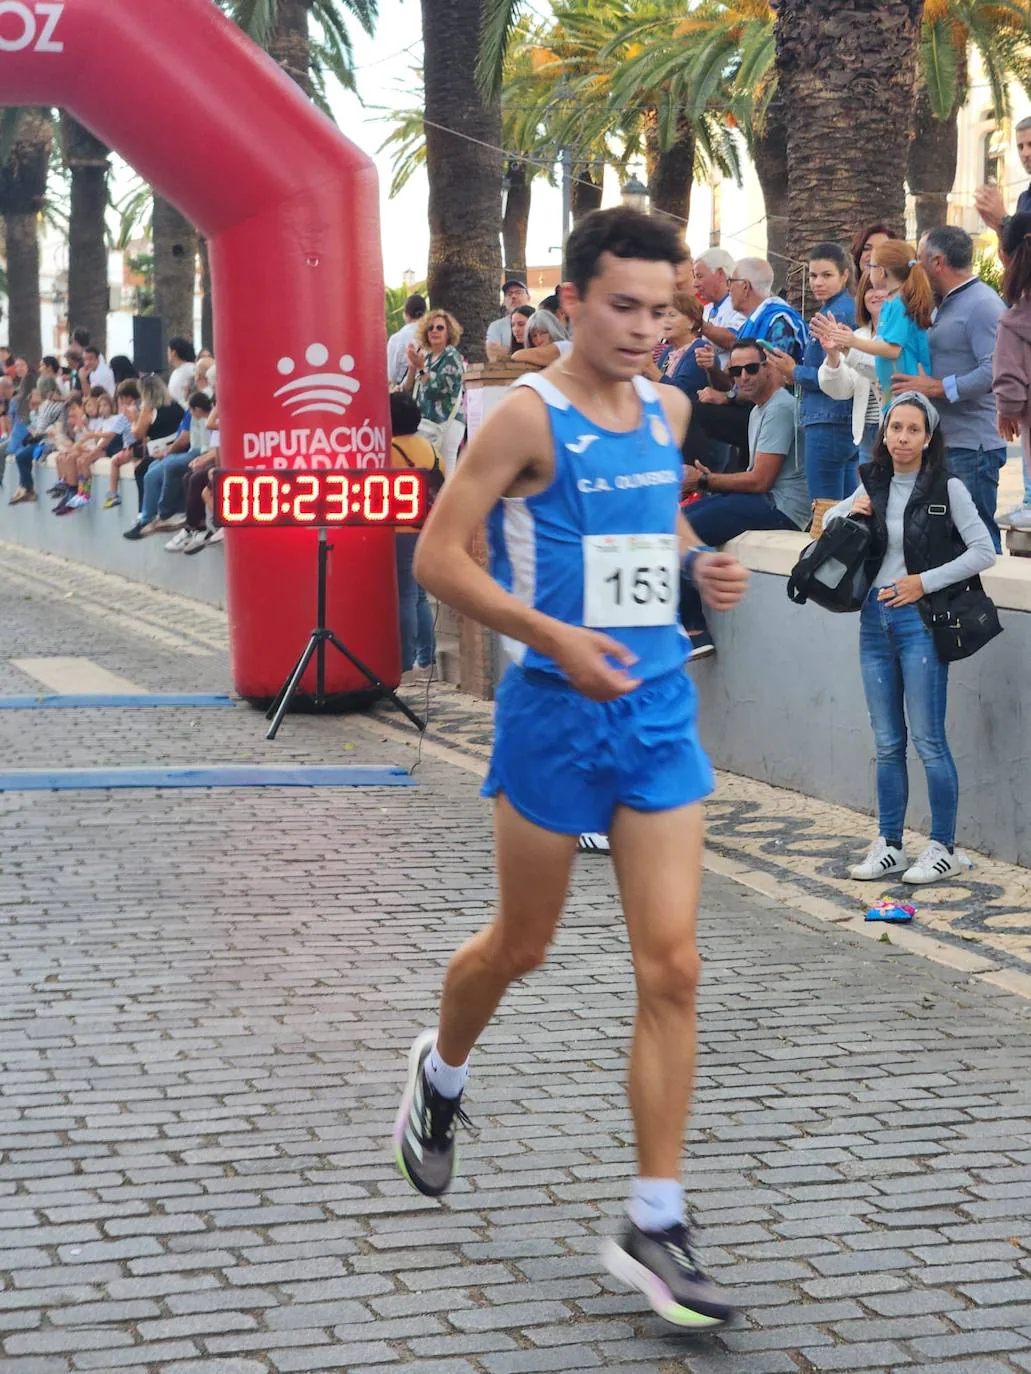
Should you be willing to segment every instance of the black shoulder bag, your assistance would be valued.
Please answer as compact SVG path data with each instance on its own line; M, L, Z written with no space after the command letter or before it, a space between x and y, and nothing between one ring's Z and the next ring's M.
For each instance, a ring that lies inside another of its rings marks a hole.
M874 539L872 524L869 517L848 517L832 521L817 539L805 548L787 580L787 595L791 601L800 605L810 600L825 609L839 613L860 612L870 587Z
M967 581L950 585L938 592L925 596L918 604L921 615L930 630L938 658L946 664L972 656L1003 631L996 607L984 589L979 575ZM947 484L943 484L946 496L945 504L929 504L929 549L935 568L954 560L955 552L951 533L952 527L951 511L947 498Z

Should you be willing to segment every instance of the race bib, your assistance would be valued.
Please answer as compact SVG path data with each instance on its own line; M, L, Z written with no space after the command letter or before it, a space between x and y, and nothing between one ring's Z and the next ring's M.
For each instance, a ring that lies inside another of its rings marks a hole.
M676 620L679 582L679 549L677 536L657 534L637 535L587 535L583 539L584 577L584 625L591 628L646 627L674 624Z

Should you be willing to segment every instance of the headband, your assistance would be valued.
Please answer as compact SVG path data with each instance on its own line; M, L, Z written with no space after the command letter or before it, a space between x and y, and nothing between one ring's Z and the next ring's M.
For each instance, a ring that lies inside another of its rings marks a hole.
M922 409L927 419L930 435L934 434L938 427L940 420L940 416L938 411L923 393L913 390L909 390L894 396L887 408L884 417L886 422L892 410L901 404L915 405Z

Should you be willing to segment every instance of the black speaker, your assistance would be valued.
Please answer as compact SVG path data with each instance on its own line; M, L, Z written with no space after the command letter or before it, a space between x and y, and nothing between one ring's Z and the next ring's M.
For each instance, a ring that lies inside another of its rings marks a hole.
M167 368L167 352L162 319L151 316L133 316L133 360L138 371L142 374L164 372Z

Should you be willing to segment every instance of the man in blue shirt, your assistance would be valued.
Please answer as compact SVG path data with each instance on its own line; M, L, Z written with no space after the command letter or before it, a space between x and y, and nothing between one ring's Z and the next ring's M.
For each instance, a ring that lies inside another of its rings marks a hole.
M949 470L966 484L999 553L1002 548L996 517L999 475L1006 461L1006 449L998 430L992 389L993 359L998 322L1006 308L999 295L973 272L973 239L959 226L942 226L925 233L917 252L939 302L928 336L933 376L894 374L892 393L916 389L933 401L940 413Z

